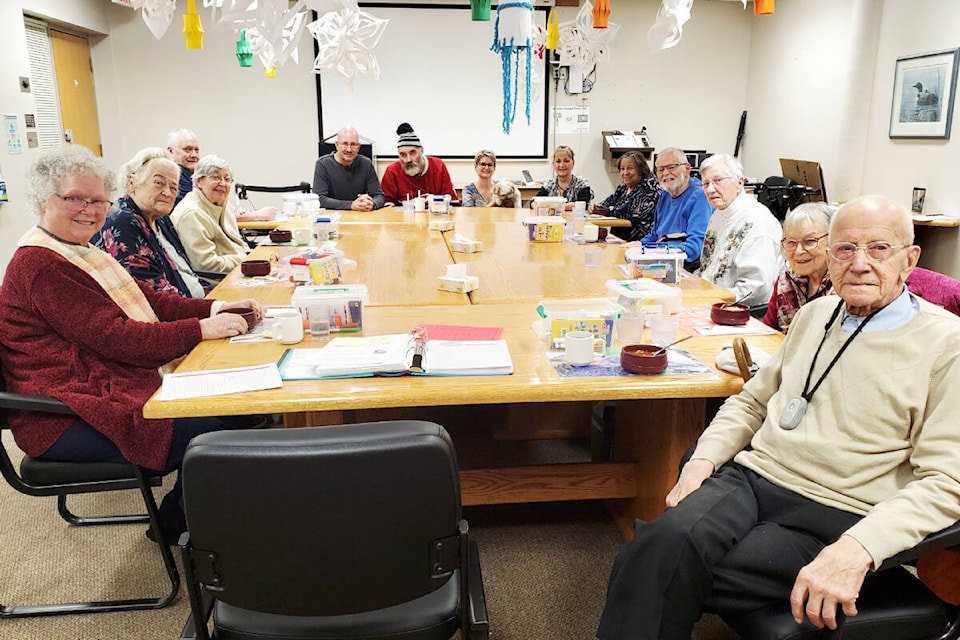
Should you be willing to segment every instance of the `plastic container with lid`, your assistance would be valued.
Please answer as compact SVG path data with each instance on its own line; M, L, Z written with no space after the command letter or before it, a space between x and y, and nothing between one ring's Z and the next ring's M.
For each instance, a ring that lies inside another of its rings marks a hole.
M315 246L319 246L330 239L331 217L324 215L322 215L315 218L312 225L312 242Z
M291 305L299 308L305 319L308 317L307 310L311 305L326 304L329 310L329 323L331 332L357 332L362 331L362 317L363 305L367 303L369 299L366 284L339 284L337 285L305 285L296 287L291 298Z
M528 237L531 242L553 242L557 243L562 241L565 221L562 216L527 216L521 222L528 227Z
M294 193L286 193L282 194L282 213L291 216L298 215L302 213L312 213L320 211L319 196L314 193L305 193L298 192Z
M548 339L552 349L563 349L563 337L568 331L579 330L591 331L597 337L604 339L607 347L611 347L615 324L624 308L607 298L594 298L592 299L555 300L543 300L538 303L537 310L544 320L541 325L543 338Z
M681 280L683 269L683 264L686 260L686 253L678 249L671 248L664 244L628 248L625 253L625 259L630 267L630 271L633 278L647 278L670 284L677 284Z
M558 216L563 215L567 201L565 197L537 196L532 199L532 209L535 216Z
M643 312L646 316L657 315L670 315L679 312L682 299L682 292L679 288L670 286L648 278L642 278L634 280L609 280L605 283L608 290L608 297L628 311L633 312Z

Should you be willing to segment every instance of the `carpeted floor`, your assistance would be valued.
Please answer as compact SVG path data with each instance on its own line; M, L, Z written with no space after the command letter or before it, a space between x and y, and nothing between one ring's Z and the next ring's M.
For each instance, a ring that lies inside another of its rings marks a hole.
M603 604L607 574L620 540L601 504L594 502L465 508L473 537L479 544L491 624L491 637L500 640L592 639ZM164 582L158 549L144 536L144 525L73 528L58 517L54 499L22 496L0 481L0 603L7 604L157 595ZM188 612L184 588L171 606L159 611L64 616L0 621L0 638L15 640L79 640L107 638L177 639ZM73 503L80 514L103 513L126 506L136 509L136 494L80 496ZM705 617L697 627L694 640L736 640L736 636L715 618Z

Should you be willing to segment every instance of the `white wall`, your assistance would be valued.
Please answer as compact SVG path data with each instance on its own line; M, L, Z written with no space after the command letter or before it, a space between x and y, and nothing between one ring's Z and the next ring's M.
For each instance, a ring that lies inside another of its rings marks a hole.
M895 63L898 57L960 46L960 4L952 0L885 0L879 33L878 62L873 81L873 98L870 112L868 133L863 162L864 169L862 191L866 193L883 193L909 205L913 186L927 188L925 211L938 211L960 216L960 194L956 187L956 174L960 161L960 122L955 108L951 140L893 140L888 137ZM921 265L960 278L960 243L957 229L918 227L918 237L922 248Z

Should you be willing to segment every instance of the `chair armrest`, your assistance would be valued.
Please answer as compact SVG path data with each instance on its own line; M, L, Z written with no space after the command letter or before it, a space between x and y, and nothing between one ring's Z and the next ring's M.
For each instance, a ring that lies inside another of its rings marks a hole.
M470 622L469 640L486 640L489 636L489 624L478 546L471 541L468 547L468 564L466 568L468 588L468 602Z
M960 545L960 521L938 532L929 535L914 547L896 554L882 563L878 571L910 562L930 553Z
M75 412L62 402L54 398L46 396L36 396L7 392L0 392L0 408L33 411L48 413L71 415L75 415Z

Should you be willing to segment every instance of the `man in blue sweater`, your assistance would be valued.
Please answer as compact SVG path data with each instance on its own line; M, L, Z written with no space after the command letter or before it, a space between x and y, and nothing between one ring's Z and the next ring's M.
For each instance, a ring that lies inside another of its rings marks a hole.
M709 204L698 179L690 177L690 166L684 152L678 148L667 148L659 153L655 162L655 172L661 187L667 192L658 199L653 226L641 242L668 242L671 247L683 250L687 257L683 267L691 272L698 268L705 231L713 210ZM679 239L670 239L676 234Z

